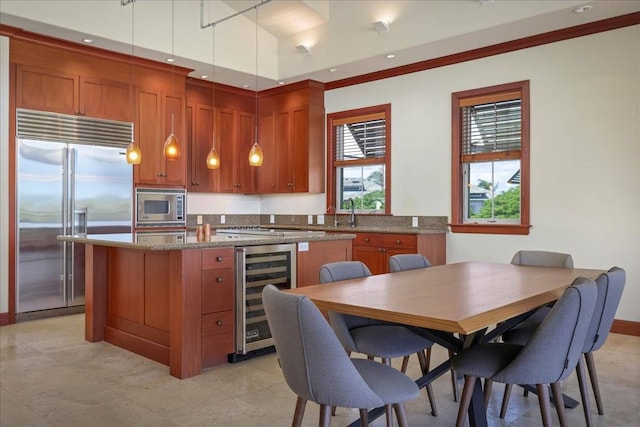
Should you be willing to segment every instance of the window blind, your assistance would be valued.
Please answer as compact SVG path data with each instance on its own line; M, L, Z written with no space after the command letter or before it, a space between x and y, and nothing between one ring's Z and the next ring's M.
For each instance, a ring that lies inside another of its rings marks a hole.
M521 99L503 101L462 107L462 128L463 133L462 150L463 155L511 151L521 151L522 130L521 123Z
M343 124L334 127L335 132L334 139L336 141L335 160L340 161L359 160L379 158L385 159L386 151L386 126L385 119L373 119L360 122Z

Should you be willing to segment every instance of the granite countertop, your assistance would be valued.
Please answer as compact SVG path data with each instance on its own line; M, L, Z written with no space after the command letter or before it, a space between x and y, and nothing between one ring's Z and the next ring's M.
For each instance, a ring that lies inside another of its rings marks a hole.
M419 227L405 227L399 226L395 227L383 226L358 226L354 227L344 226L320 225L285 225L267 224L260 227L276 229L307 230L312 231L323 231L333 233L358 233L362 232L375 233L400 234L440 234L448 232L445 230L432 229Z
M238 236L212 234L209 238L198 240L193 232L179 234L152 236L145 236L143 232L137 235L133 233L113 234L98 234L63 236L57 236L57 240L105 246L152 250L172 250L218 248L242 246L249 246L275 244L320 241L354 239L356 234L346 233L329 233L321 235L315 234L307 236L287 236L283 237L275 236L248 235Z

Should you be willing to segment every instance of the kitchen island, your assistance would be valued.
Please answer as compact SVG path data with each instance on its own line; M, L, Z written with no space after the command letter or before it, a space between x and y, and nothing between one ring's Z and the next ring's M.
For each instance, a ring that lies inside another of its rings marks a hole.
M154 234L148 233L96 235L59 236L58 239L85 245L86 296L85 311L85 338L91 342L106 341L169 366L170 375L183 379L199 375L202 369L226 362L228 354L235 352L234 339L234 252L236 247L288 243L297 243L298 286L315 283L320 263L351 259L352 233L297 233L293 235L253 236L219 235L214 233L204 238L181 233Z

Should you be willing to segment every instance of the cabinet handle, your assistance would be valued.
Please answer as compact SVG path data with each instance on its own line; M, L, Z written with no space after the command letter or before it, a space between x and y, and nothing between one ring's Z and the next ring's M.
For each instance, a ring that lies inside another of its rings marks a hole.
M166 173L160 172L162 173L158 173L157 176L160 177L166 177L167 175Z
M396 244L401 244L401 240L397 239L399 240L396 240Z
M369 238L365 238L364 240L365 242L369 242L371 240Z
M216 259L217 262L221 262L223 261L223 257L222 256L218 256Z
M219 326L222 326L223 322L222 320L219 320L215 323Z
M223 282L223 278L221 277L217 277L216 281L218 282L216 283L221 283Z

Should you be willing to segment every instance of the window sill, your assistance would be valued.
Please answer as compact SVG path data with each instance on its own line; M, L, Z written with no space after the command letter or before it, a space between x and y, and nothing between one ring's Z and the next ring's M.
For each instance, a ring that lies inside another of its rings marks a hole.
M466 233L489 234L498 234L521 235L528 235L531 225L513 224L449 224L452 233Z

